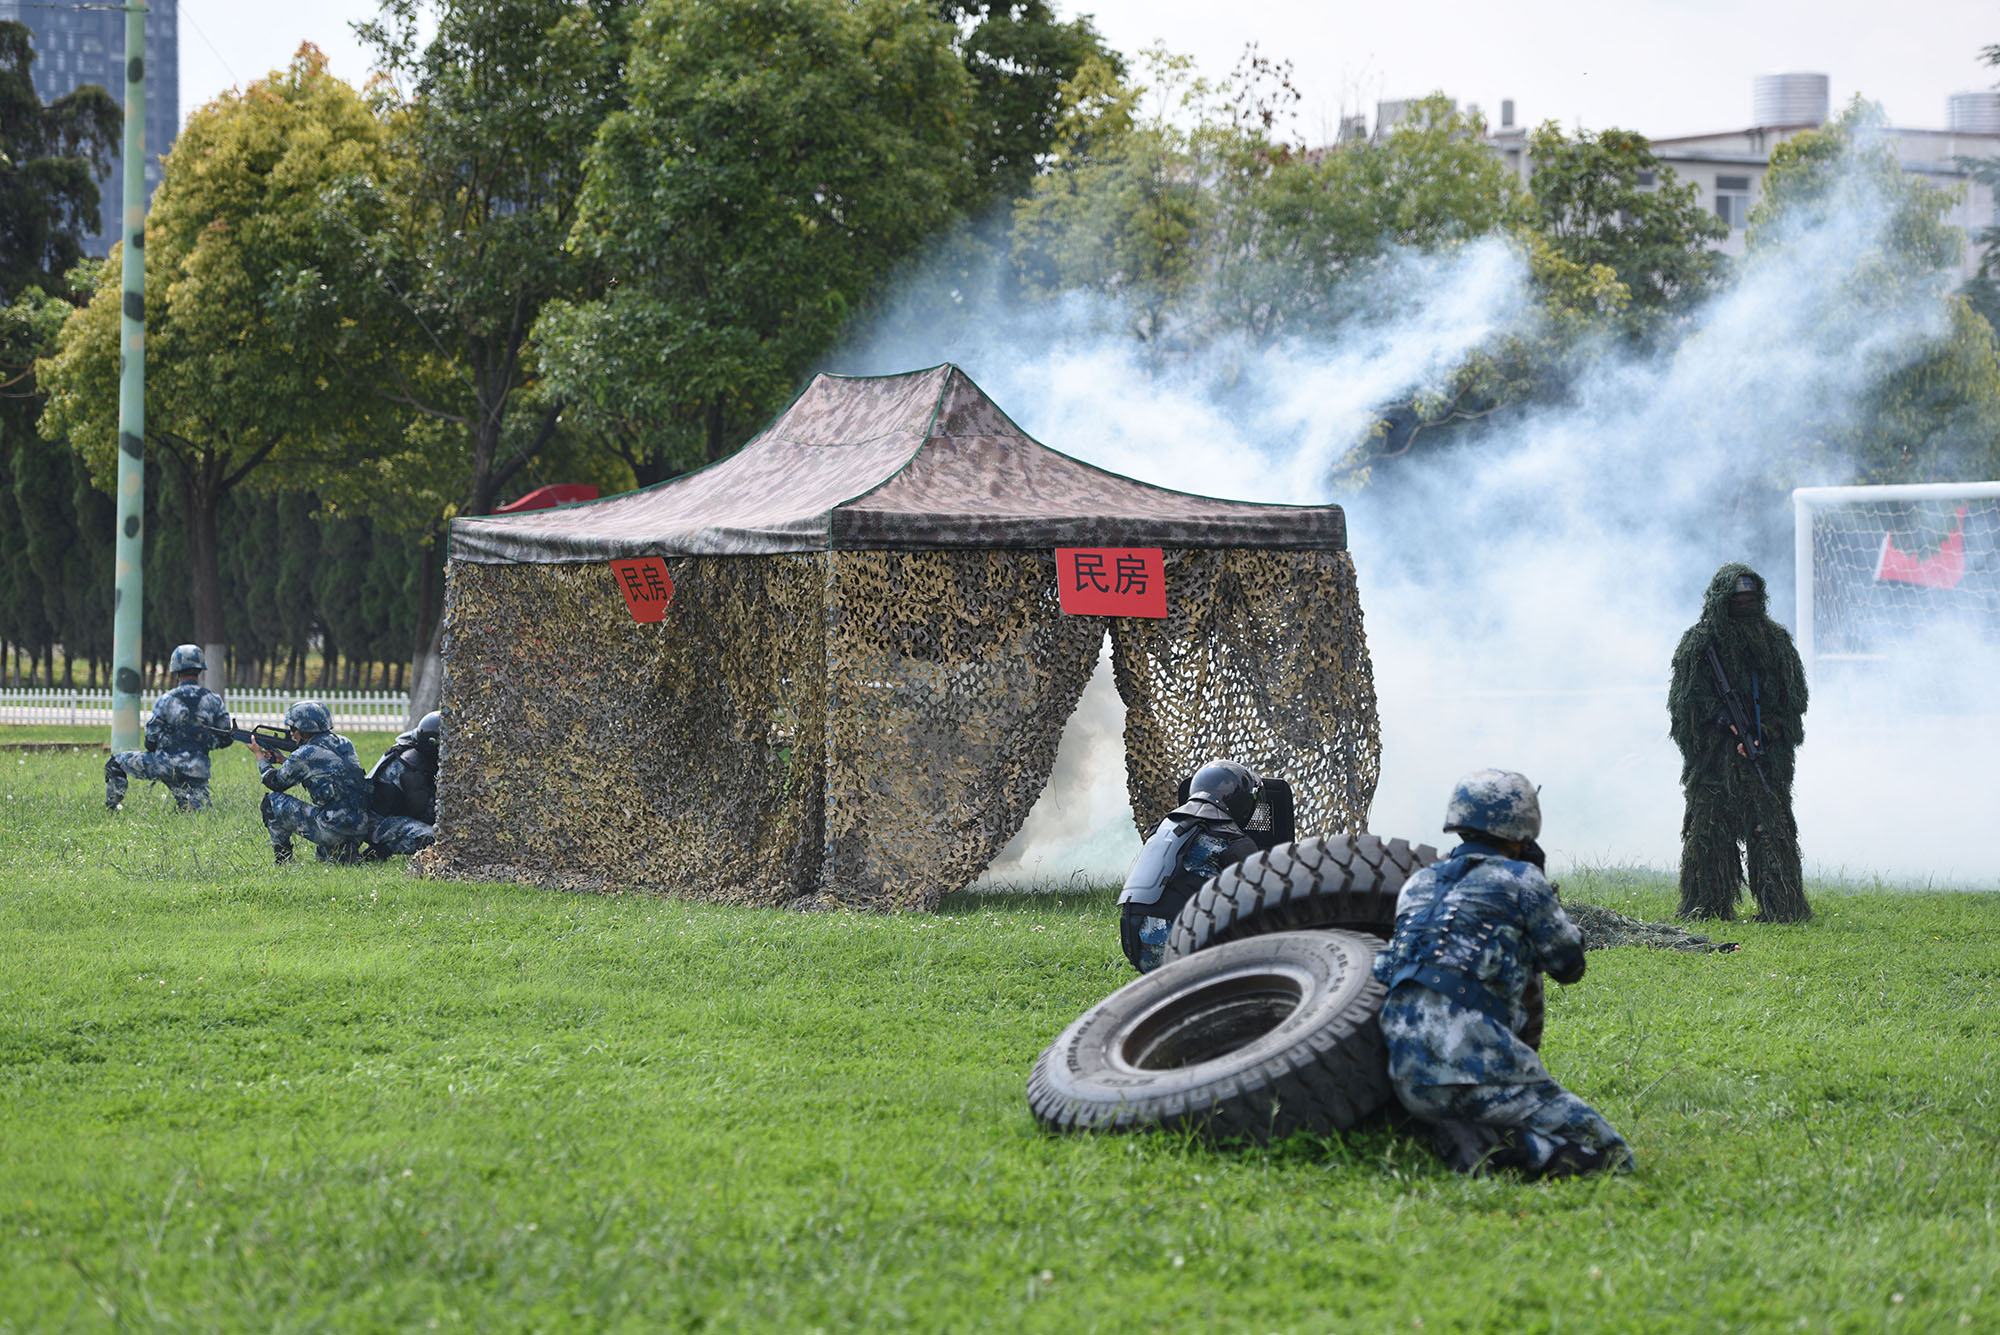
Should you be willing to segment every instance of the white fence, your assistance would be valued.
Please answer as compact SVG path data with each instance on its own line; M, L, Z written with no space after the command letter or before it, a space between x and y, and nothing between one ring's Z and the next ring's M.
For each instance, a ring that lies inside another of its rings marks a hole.
M241 725L280 722L287 707L298 698L316 699L331 711L336 731L401 731L410 705L406 692L344 692L297 693L236 687L222 694L234 720ZM109 726L111 721L111 693L109 689L0 689L0 725L36 725ZM151 698L141 697L141 718L150 710Z

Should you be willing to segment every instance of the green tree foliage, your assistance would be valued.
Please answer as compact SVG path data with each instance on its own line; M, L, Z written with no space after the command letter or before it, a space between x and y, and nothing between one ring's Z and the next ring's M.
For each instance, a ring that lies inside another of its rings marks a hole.
M545 303L594 291L596 273L563 245L574 223L587 153L605 117L620 105L630 5L614 0L386 0L380 20L361 29L391 80L377 92L391 135L395 167L380 196L350 195L334 215L349 234L365 238L366 269L348 291L349 311L386 359L365 374L387 380L386 394L420 420L405 434L410 453L383 480L380 496L433 530L451 513L488 513L506 486L556 437L564 401L543 391L522 351Z
M1142 54L1149 84L1127 84L1110 61L1090 59L1065 87L1052 169L1036 181L1014 216L1013 260L1028 296L1042 300L1064 290L1087 289L1113 298L1123 306L1131 333L1156 344L1178 334L1203 275L1204 242L1213 227L1216 201L1207 181L1210 168L1221 158L1228 132L1216 123L1214 86L1192 74L1192 61L1154 46Z
M30 77L34 55L26 25L0 20L0 304L33 287L49 292L61 292L63 277L81 260L83 237L95 230L101 201L95 177L108 169L123 119L116 103L102 87L85 85L44 106Z
M971 162L980 180L975 192L987 199L1009 201L1025 193L1055 145L1063 106L1062 89L1093 59L1122 74L1122 58L1105 46L1089 15L1061 23L1047 0L938 0L938 14L958 31L957 49L973 83L969 119Z
M1216 240L1217 277L1210 290L1228 328L1245 330L1263 342L1279 336L1325 333L1350 314L1352 284L1398 253L1434 253L1495 232L1506 224L1518 190L1512 177L1481 141L1483 121L1436 94L1409 104L1403 121L1378 137L1303 156L1273 150L1256 137L1238 141L1230 157L1235 169L1219 177L1227 193Z
M2000 355L1991 326L1961 297L1947 291L1963 252L1964 235L1943 220L1955 201L1952 192L1902 170L1892 146L1875 133L1884 121L1878 108L1858 100L1822 129L1801 133L1775 149L1760 201L1751 213L1747 265L1776 260L1808 234L1827 227L1862 226L1869 242L1860 261L1839 276L1819 324L1820 343L1831 353L1874 346L1860 411L1829 420L1806 450L1850 459L1867 482L1951 480L1992 476L2000 463ZM1885 328L1937 303L1943 307L1942 328L1913 347L1909 338L1882 336Z
M936 11L905 0L749 0L725 6L694 0L652 0L635 29L624 110L609 116L592 151L571 250L612 278L600 297L550 305L537 332L551 393L582 405L599 428L620 423L671 452L673 469L719 458L778 406L895 265L975 198L980 183L970 153L973 83Z
M1131 332L1148 341L1245 337L1257 342L1328 332L1352 313L1353 282L1399 251L1433 252L1493 232L1508 222L1516 188L1500 162L1480 143L1483 124L1439 94L1411 103L1404 122L1377 138L1308 153L1272 135L1290 87L1283 70L1250 57L1229 84L1217 86L1195 77L1187 60L1155 47L1145 53L1147 85L1128 86L1107 66L1089 63L1068 88L1052 171L1039 180L1017 216L1014 257L1032 294L1087 288L1117 299L1129 313Z
M377 178L387 168L381 126L355 91L327 73L322 55L308 45L289 68L211 103L191 116L167 161L149 213L146 237L147 449L166 465L185 530L151 537L187 542L190 608L182 623L202 644L227 642L217 527L222 499L258 471L281 466L302 480L342 469L374 446L370 409L381 405L342 374L348 327L324 295L327 258L320 244L319 205L323 194L355 179ZM116 474L121 249L114 247L91 301L65 322L56 353L37 367L49 400L41 426L51 439L67 440L84 456L100 486L110 487Z
M1615 129L1569 136L1551 121L1534 130L1529 144L1533 173L1524 222L1546 240L1551 253L1576 266L1609 268L1628 293L1624 324L1635 336L1656 337L1714 291L1726 273L1727 259L1714 245L1728 236L1728 226L1701 205L1695 185L1683 182L1653 154L1645 136Z
M39 659L49 656L60 635L50 622L42 582L33 565L31 527L40 514L24 515L21 492L28 492L26 504L31 510L48 502L37 483L47 474L40 457L43 446L33 426L43 404L32 370L36 359L52 351L61 325L73 307L31 287L0 306L0 640Z
M1991 326L2000 330L2000 211L1994 220L1973 234L1972 241L1979 249L1980 261L1976 272L1960 292ZM1994 200L2000 201L2000 157L1983 159L1961 158L1959 163L1974 183L1985 188ZM2000 68L2000 43L1982 48L1979 58L1990 67Z

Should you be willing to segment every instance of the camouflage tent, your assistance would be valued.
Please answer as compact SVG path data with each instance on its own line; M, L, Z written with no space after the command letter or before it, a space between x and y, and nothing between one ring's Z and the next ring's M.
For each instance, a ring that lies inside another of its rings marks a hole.
M1233 755L1292 780L1301 829L1361 828L1379 764L1374 691L1340 508L1241 504L1157 488L1084 464L1028 438L955 366L877 378L818 377L766 430L728 460L646 490L552 510L454 521L448 571L445 702L450 718L438 844L423 860L427 871L583 886L638 885L707 900L777 904L805 896L874 907L928 906L972 880L1017 831L1048 780L1058 739L1109 633L1117 684L1127 706L1128 791L1143 829L1171 807L1179 777L1213 754ZM1064 616L1057 602L1056 547L1161 547L1168 595L1166 618ZM661 621L639 621L619 578L638 580L632 558L661 558L672 591Z

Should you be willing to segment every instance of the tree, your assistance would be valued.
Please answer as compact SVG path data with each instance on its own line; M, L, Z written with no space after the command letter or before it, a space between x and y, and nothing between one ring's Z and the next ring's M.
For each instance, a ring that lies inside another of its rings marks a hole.
M1903 171L1892 146L1874 133L1884 120L1879 109L1857 99L1839 118L1778 145L1763 183L1764 195L1751 214L1746 267L1779 260L1805 237L1834 228L1862 228L1863 252L1838 275L1815 322L1821 344L1830 354L1864 349L1866 373L1857 409L1829 417L1807 448L1851 459L1866 482L1949 480L1992 476L2000 463L2000 354L1992 328L1949 283L1963 253L1963 234L1943 220L1954 200L1951 192ZM1877 338L1886 324L1941 310L1940 332L1919 341Z
M938 15L957 29L957 50L971 78L970 155L978 181L974 194L990 202L1010 202L1027 191L1056 143L1063 108L1062 88L1093 60L1122 75L1122 57L1105 46L1089 15L1059 23L1047 0L938 0Z
M2000 210L1995 219L1970 238L1979 249L1980 261L1976 272L1961 289L1961 293L1990 326L2000 330ZM1958 163L1968 174L1972 182L1985 188L1996 202L2000 202L2000 157L1979 159L1961 157ZM2000 43L1981 48L1980 58L1990 67L2000 68Z
M43 449L33 426L41 410L42 396L33 375L34 362L54 348L58 332L73 306L32 287L0 306L0 640L29 651L30 661L47 656L50 663L59 632L50 624L45 590L33 561L32 524L42 519L40 507L51 506L59 519L67 520L70 508L62 498L44 496L37 484L47 479L38 453Z
M221 500L260 471L282 466L296 477L320 476L351 465L377 431L368 411L380 404L340 372L350 332L324 295L330 260L320 243L318 216L322 195L353 179L378 177L387 169L381 125L355 91L328 73L321 53L306 45L289 68L218 99L192 115L167 160L146 226L147 449L165 465L184 522L193 638L207 647L227 644L218 527ZM116 476L121 247L113 247L90 302L67 318L54 355L38 364L37 373L49 397L40 428L52 439L66 439L85 457L99 486L109 489Z
M1529 144L1533 173L1523 219L1525 226L1546 239L1553 254L1576 265L1601 265L1612 271L1629 295L1625 325L1634 336L1654 337L1712 293L1726 271L1727 259L1713 244L1728 237L1728 225L1701 206L1696 186L1683 182L1652 153L1648 140L1635 132L1613 129L1570 137L1551 121L1534 130Z
M84 85L45 107L34 90L31 71L35 57L26 25L0 20L0 304L31 288L61 293L63 277L81 260L83 237L96 229L100 200L96 179L108 169L123 119L115 101L102 87Z
M1220 138L1213 85L1193 75L1191 60L1156 46L1142 53L1149 84L1127 84L1113 63L1093 58L1066 84L1052 169L1036 181L1014 216L1013 261L1028 296L1041 299L1070 288L1097 291L1121 304L1130 333L1153 345L1178 334L1187 316L1187 305L1203 276L1204 244L1212 225L1215 200L1205 181Z
M1225 328L1244 331L1257 341L1330 332L1351 314L1357 284L1398 254L1435 254L1504 228L1518 194L1513 178L1483 143L1484 123L1475 112L1461 112L1440 93L1409 103L1403 121L1371 140L1338 144L1317 154L1275 152L1254 136L1234 153L1239 169L1219 177L1227 193L1218 214L1217 267L1211 290Z
M405 413L397 458L367 475L341 500L366 504L380 522L415 531L434 548L452 514L487 514L508 486L557 436L566 400L539 383L526 350L534 324L549 301L590 296L599 284L591 265L563 245L574 223L586 156L605 117L623 103L623 70L632 5L625 0L385 0L379 20L359 28L387 77L376 96L391 131L394 171L378 191L363 185L328 202L328 228L354 239L362 252L340 301L372 363L350 365L348 374ZM441 602L435 550L419 586L413 709L434 700Z
M630 440L649 438L666 446L671 470L719 459L777 407L896 264L959 212L978 187L968 132L972 82L936 12L906 0L749 0L725 6L694 0L652 0L634 33L624 109L609 115L591 152L570 253L608 276L603 292L591 299L550 302L536 333L550 397L589 408L596 423L626 423Z

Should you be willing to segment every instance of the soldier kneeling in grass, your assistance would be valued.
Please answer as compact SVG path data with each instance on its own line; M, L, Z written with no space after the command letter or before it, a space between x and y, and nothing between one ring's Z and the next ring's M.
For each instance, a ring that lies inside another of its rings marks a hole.
M1394 938L1377 957L1374 973L1391 988L1380 1015L1394 1090L1407 1111L1431 1126L1435 1149L1457 1171L1477 1174L1510 1167L1529 1179L1632 1170L1633 1158L1625 1140L1593 1108L1555 1082L1534 1051L1517 1036L1527 1020L1523 992L1537 969L1566 985L1581 980L1585 970L1583 942L1543 875L1538 794L1523 775L1484 769L1460 779L1451 797L1444 827L1465 841L1411 879L1400 892Z
M274 849L274 863L281 865L292 861L292 834L300 835L315 845L317 861L358 862L361 843L373 833L374 821L369 802L370 785L350 741L331 730L331 716L323 705L304 699L288 709L284 723L297 747L286 757L252 740L249 745L258 762L262 781L269 790L263 799L260 810ZM312 802L304 802L283 790L302 784Z
M119 811L127 794L129 776L163 782L181 811L199 811L209 806L210 751L231 745L231 719L219 696L200 685L199 676L207 668L200 648L187 643L172 650L168 668L178 684L159 697L144 727L145 750L115 752L104 766L106 809Z

